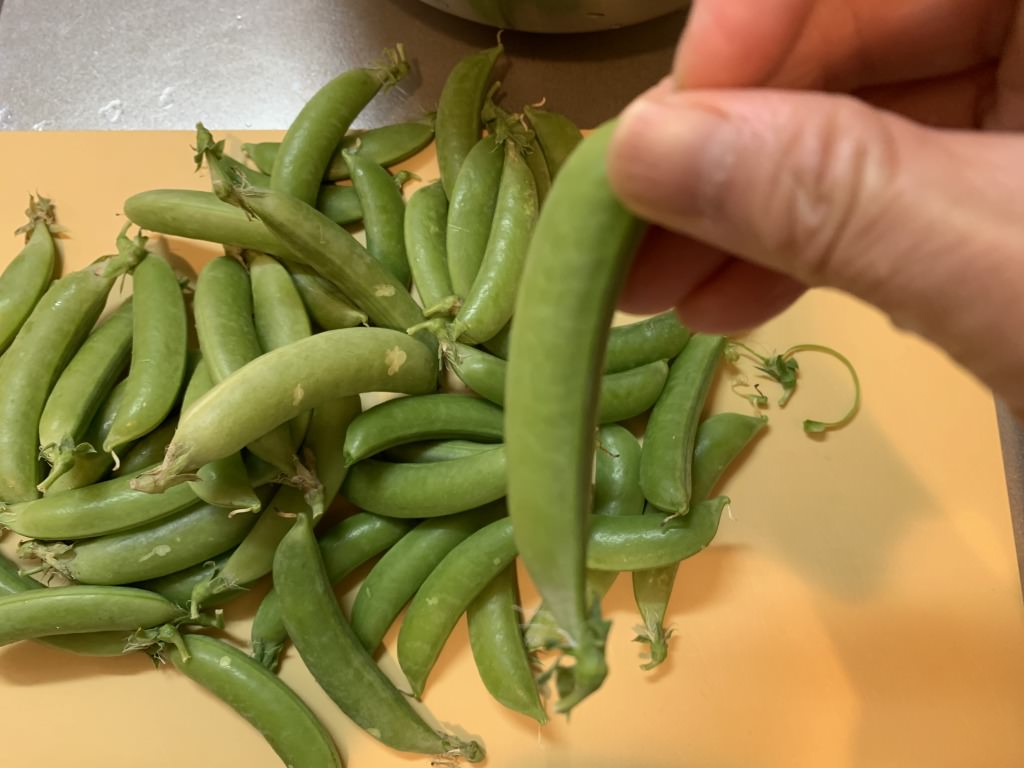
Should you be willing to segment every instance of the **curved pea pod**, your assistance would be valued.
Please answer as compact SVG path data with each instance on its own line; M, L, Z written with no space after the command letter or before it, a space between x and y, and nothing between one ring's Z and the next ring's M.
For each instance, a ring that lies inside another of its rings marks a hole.
M491 136L477 140L466 158L452 189L448 191L450 202L446 227L447 257L451 286L456 296L465 296L471 288L482 263L490 235L497 202L505 155L501 143Z
M401 45L385 52L388 61L378 66L352 69L341 74L326 84L308 101L289 127L277 152L271 173L271 188L291 196L311 205L315 203L320 185L335 152L353 121L367 104L383 87L393 85L408 73L409 66Z
M410 284L411 274L405 247L404 232L405 203L401 191L385 168L360 151L346 151L343 155L352 172L352 183L359 197L363 212L367 251L382 264L406 287Z
M550 177L554 179L570 154L583 139L582 134L577 126L566 117L558 113L528 105L523 109L526 116L541 148L549 171Z
M600 377L599 397L597 419L600 424L620 422L643 413L655 404L662 392L669 370L667 363L660 360L639 367ZM488 400L500 405L506 404L506 371L508 364L499 358L484 351L457 342L446 351L445 359L449 366L467 387Z
M47 401L40 418L39 427L40 455L52 466L49 473L37 488L45 493L58 478L74 466L77 457L87 453L95 453L102 443L95 446L83 441L89 424L112 389L118 376L122 373L129 358L132 340L132 305L130 300L125 303L91 333L59 377Z
M350 625L365 649L372 652L377 648L401 611L433 569L454 547L484 525L504 515L504 504L493 504L485 507L460 514L421 522L385 553L374 566L361 585L350 613Z
M288 268L310 317L321 330L334 330L367 324L368 319L367 315L353 306L338 290L306 266L291 264Z
M25 233L25 246L0 275L0 355L8 348L53 279L58 255L54 235L59 236L62 230L56 224L52 203L48 198L30 196L27 214L29 221L17 230L17 234Z
M466 57L456 64L450 72L439 99L436 121L436 143L438 163L444 188L451 200L457 177L468 154L480 138L482 126L481 112L485 100L495 63L504 50L500 44L494 47Z
M767 423L767 418L731 413L722 413L711 416L702 422L697 431L692 468L692 499L698 502L708 498L726 470L762 431ZM634 596L643 622L644 631L636 640L649 645L649 659L642 667L648 670L655 668L667 658L667 641L671 633L664 628L665 617L675 581L678 565L670 565L659 569L635 571L633 575Z
M605 157L614 126L610 122L596 131L576 149L554 183L532 239L518 295L511 334L506 409L506 440L509 452L509 510L523 562L568 640L566 650L576 658L570 672L559 672L559 711L568 711L601 685L607 673L603 645L609 627L589 610L586 585L587 535L592 501L593 435L597 427L601 374L615 301L644 225L615 199L606 176ZM579 226L580 211L587 217L588 226Z
M446 462L395 464L368 458L350 467L341 494L357 507L385 516L408 518L427 518L453 514L475 508L502 498L506 492L507 461L504 446L489 451Z
M116 478L130 476L145 470L160 462L163 457L177 427L177 415L173 414L164 423L134 444L121 460L121 464L111 472L111 477Z
M403 444L389 449L382 454L387 461L410 463L425 463L447 461L474 455L491 450L496 446L492 443L483 443L461 440L437 440Z
M433 391L436 384L436 361L429 348L403 333L379 328L353 328L320 333L264 354L243 366L199 399L182 417L161 467L134 480L134 487L155 493L187 478L181 477L203 464L241 449L256 437L326 401L366 392L394 392L417 394Z
M354 514L336 525L319 539L319 546L329 581L333 584L337 584L369 560L397 543L414 526L414 521L386 518L364 512ZM269 669L275 669L282 649L287 639L287 632L282 621L280 601L276 592L271 588L260 605L252 625L252 645L254 658Z
M166 654L176 668L229 705L259 731L286 765L295 768L341 768L342 761L327 731L314 714L290 688L271 673L237 649L225 642L208 636L194 634L181 637L184 652L172 644Z
M300 516L279 546L274 561L274 585L280 596L285 626L306 666L323 689L350 719L384 744L401 751L436 755L461 756L472 762L480 762L484 756L483 748L474 741L464 742L451 735L435 732L418 716L405 697L381 671L348 624L335 597L308 516Z
M451 327L451 336L456 339L462 338L471 343L480 343L493 337L507 324L512 315L519 281L539 207L537 188L530 170L520 149L513 140L505 143L503 164L494 213L484 254L478 270Z
M54 282L39 301L10 346L0 359L0 374L4 395L0 400L0 502L10 503L35 499L39 496L38 426L47 398L61 370L77 349L99 316L115 279L134 267L144 255L143 239L130 240L123 231L118 240L118 255L106 258L84 269L61 278Z
M485 400L463 395L439 393L388 400L367 410L355 419L346 433L344 451L346 464L350 465L400 444L440 438L463 438L486 442L500 442L503 434L503 411Z
M670 514L686 514L689 505L692 479L691 475L693 447L701 413L726 342L723 337L696 334L672 364L664 392L655 405L645 430L640 477L640 485L646 499L655 507Z
M413 282L424 307L432 307L453 294L448 265L446 238L446 225L448 214L448 201L440 182L435 182L418 189L407 202L404 223L404 235L406 251Z
M167 252L165 243L161 252L149 253L135 269L133 275L134 304L131 364L121 407L103 446L104 451L115 453L118 448L148 433L161 423L177 403L185 373L187 350L187 319L185 305L179 281L166 259Z
M76 453L73 458L72 466L52 482L45 490L45 495L52 495L90 485L104 478L113 466L113 456L98 450ZM124 381L116 385L102 404L85 431L83 442L92 446L101 445L115 418L124 388ZM147 463L154 464L155 460Z
M492 580L467 608L467 619L471 648L480 677L493 697L504 706L532 718L542 725L547 722L547 715L540 697L520 625L520 608L515 568L513 564Z

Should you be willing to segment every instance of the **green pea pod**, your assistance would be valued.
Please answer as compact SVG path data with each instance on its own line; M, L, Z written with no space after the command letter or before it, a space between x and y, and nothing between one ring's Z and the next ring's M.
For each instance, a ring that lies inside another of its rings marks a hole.
M495 63L504 50L500 44L494 47L466 57L453 67L446 81L439 99L436 120L436 148L442 183L447 194L452 199L457 178L467 156L479 140L482 127L481 111L485 100Z
M414 525L414 521L380 517L369 513L357 513L337 524L318 541L330 584L337 584L369 560L397 543ZM280 600L275 590L271 589L260 604L252 625L252 646L254 658L270 670L276 669L279 656L287 639L287 634L281 616Z
M511 336L506 409L506 439L509 451L510 513L523 562L568 639L566 651L575 657L575 666L559 675L559 711L568 711L601 685L607 673L603 644L609 625L590 613L586 592L587 529L590 518L593 438L598 422L598 404L607 338L617 296L644 225L624 208L613 194L606 175L605 157L615 124L609 123L596 130L573 154L556 181L538 221L519 290ZM589 226L579 227L579 212L585 212Z
M369 321L367 315L354 307L340 291L318 275L308 267L302 265L290 264L288 269L310 317L321 330L334 330L364 325Z
M164 423L134 444L111 474L112 477L129 477L148 468L161 461L177 427L177 414L172 414ZM111 457L111 466L114 459Z
M100 450L77 452L73 458L72 466L52 482L45 490L45 495L52 495L90 485L104 478L113 466L113 456ZM115 418L125 386L123 381L116 385L102 404L84 433L83 442L92 446L101 445ZM162 451L147 464L156 463L162 455Z
M323 689L348 717L381 742L397 750L432 755L462 756L471 762L480 762L485 755L481 746L473 741L463 742L453 736L435 732L421 719L404 696L377 666L369 652L364 649L345 618L335 597L308 516L300 516L278 547L273 568L275 589L279 592L285 626L306 666Z
M11 503L36 499L39 495L38 426L47 398L61 370L77 349L100 315L115 279L136 265L144 253L141 239L131 241L123 232L118 239L118 254L55 281L38 302L11 345L0 359L0 379L3 383L4 396L0 400L0 502Z
M464 296L470 291L484 257L490 235L495 212L505 156L500 143L491 135L477 141L466 157L453 187L448 193L450 201L446 230L448 267L454 294Z
M405 203L401 191L395 184L390 174L379 164L359 151L345 151L344 156L352 172L352 182L362 205L367 251L391 272L406 287L410 286L411 274L405 249L404 230Z
M491 695L504 706L532 718L542 725L547 722L547 716L541 700L520 626L520 608L515 567L511 565L489 583L467 608L467 618L470 642L475 663L481 678Z
M672 364L664 392L655 405L645 430L640 477L640 486L646 499L655 507L667 513L680 515L687 513L691 494L693 448L700 416L724 348L725 337L696 334Z
M385 52L388 62L380 66L352 69L331 80L309 99L289 128L276 155L271 173L271 186L274 190L294 197L310 205L315 203L318 191L334 153L353 121L374 96L384 87L393 85L408 73L409 67L403 48L399 46Z
M53 279L58 255L54 239L61 231L55 222L52 202L48 198L30 196L27 214L29 221L16 231L25 234L26 244L20 252L7 266L0 277L0 355L8 348Z
M404 444L392 447L383 453L383 457L388 461L408 463L424 463L448 461L478 454L495 448L494 443L483 443L460 440L439 440Z
M766 426L767 418L731 413L715 414L703 421L697 431L692 463L692 500L699 502L708 499L725 471ZM649 659L642 667L647 670L655 668L667 658L667 642L669 634L663 626L678 567L674 564L659 569L635 571L633 575L634 596L643 621L644 631L636 640L649 645Z
M314 714L294 692L274 675L229 644L216 638L193 634L181 638L183 650L171 645L167 653L172 664L180 671L229 705L260 732L284 763L292 768L341 768L342 760L327 731Z
M536 186L538 205L543 205L550 190L552 179L550 171L541 148L535 136L529 140L525 149L524 158L529 168Z
M123 446L150 432L164 420L177 402L185 374L188 336L186 309L179 281L166 259L168 254L165 243L161 252L150 253L136 268L133 275L134 304L131 365L121 407L103 446L104 451L114 453Z
M404 235L406 250L413 281L423 306L432 307L453 294L449 272L446 239L446 224L448 216L448 200L439 181L416 190L408 201L404 222Z
M551 178L554 179L569 156L583 138L579 129L573 122L563 115L531 106L525 106L524 112L536 136L542 150Z
M86 429L127 364L132 344L132 304L130 298L89 336L61 374L48 398L39 421L40 454L51 466L50 472L37 488L44 493L62 475L74 466L77 456L87 453L95 453L100 446L82 442Z

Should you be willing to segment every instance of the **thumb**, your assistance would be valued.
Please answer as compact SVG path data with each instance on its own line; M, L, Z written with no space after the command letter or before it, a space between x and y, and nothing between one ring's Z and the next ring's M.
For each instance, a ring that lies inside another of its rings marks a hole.
M677 91L661 85L636 101L622 114L609 159L611 182L625 203L647 220L804 283L844 289L881 308L899 325L929 337L970 368L1007 400L1018 415L1024 414L1024 397L1017 383L1024 377L1024 348L1017 336L1024 323L1024 238L1019 222L1024 221L1024 195L1020 194L1018 170L1024 166L1024 136L946 132L922 127L844 96L775 91Z

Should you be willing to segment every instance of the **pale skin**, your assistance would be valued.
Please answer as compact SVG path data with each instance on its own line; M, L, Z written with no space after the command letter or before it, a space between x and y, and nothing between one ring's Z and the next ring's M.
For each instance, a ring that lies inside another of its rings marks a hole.
M930 339L984 381L1024 422L1024 1L1013 0L696 0L669 77L625 110L613 144L609 167L613 186L629 207L658 226L646 239L623 294L623 307L638 312L676 306L684 322L701 331L735 332L759 324L786 308L810 285L842 289L881 308L898 325Z

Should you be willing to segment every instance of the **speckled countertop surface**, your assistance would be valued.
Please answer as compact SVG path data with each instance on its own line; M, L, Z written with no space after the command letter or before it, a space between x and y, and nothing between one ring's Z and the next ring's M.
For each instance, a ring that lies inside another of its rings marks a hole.
M0 130L189 130L200 119L212 128L283 129L318 86L342 69L373 60L385 46L405 42L416 71L400 88L375 101L359 120L363 126L411 118L434 109L446 72L464 53L494 44L494 30L449 17L414 0L229 0L214 3L180 0L147 3L113 0L90 4L72 0L0 0ZM513 64L503 84L511 105L542 99L583 125L594 125L618 112L636 93L656 82L667 70L685 14L679 13L630 29L584 36L537 36L509 33L503 39ZM1008 486L1019 553L1024 552L1024 432L1000 409ZM1024 579L1024 557L1019 558Z

